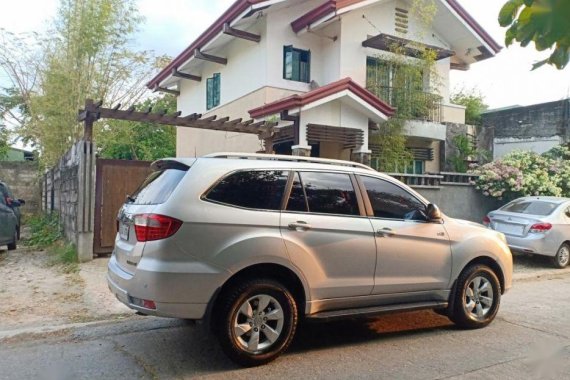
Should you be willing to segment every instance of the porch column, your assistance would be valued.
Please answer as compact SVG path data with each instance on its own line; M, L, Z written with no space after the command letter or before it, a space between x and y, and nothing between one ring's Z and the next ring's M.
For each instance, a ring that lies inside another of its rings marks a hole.
M361 151L353 152L351 156L351 161L364 164L365 165L370 166L371 162L371 157L372 151L370 150L359 150Z
M301 116L300 114L298 122L296 122L297 126L297 130L295 136L295 145L292 146L292 155L296 156L311 157L311 147L308 143L307 138L307 124L304 122L302 114Z

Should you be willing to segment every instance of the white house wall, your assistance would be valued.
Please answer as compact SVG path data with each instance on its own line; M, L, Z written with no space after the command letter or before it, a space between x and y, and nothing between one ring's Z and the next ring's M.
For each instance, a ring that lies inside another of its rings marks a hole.
M241 98L265 87L267 74L267 55L266 20L262 19L248 31L261 34L262 38L260 44L236 38L221 51L203 51L210 54L219 55L228 59L228 65L222 65L211 62L204 62L202 66L202 81L180 80L180 95L178 99L178 109L184 115L195 113L199 113L205 116L214 115L221 117L240 118L249 119L248 110L266 102L265 91L262 95L252 96L248 99ZM219 151L255 152L261 148L257 136L233 133L228 133L190 128L177 128L177 156L188 156L201 155ZM206 111L206 92L207 78L212 77L214 73L221 73L220 106ZM228 105L241 99L244 108L232 107L228 109Z
M306 92L310 90L309 84L283 79L283 50L284 46L292 45L295 48L311 51L311 79L322 85L323 84L323 68L326 62L323 62L322 45L322 38L315 34L311 33L303 33L299 35L295 34L291 27L291 22L300 16L320 5L323 1L317 0L312 1L292 2L281 9L269 12L267 16L267 31L268 35L267 54L267 85L273 87L282 88L302 92Z

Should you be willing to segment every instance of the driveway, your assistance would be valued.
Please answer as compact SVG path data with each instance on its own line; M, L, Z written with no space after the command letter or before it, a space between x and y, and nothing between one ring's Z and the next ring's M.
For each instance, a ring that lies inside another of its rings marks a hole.
M570 269L560 271L549 269L547 261L517 257L515 287L505 296L497 320L485 329L470 331L457 330L447 319L432 312L401 313L373 319L302 325L289 351L275 362L263 367L247 369L237 367L225 357L214 340L202 325L195 325L184 321L132 316L122 320L113 319L100 322L71 320L64 324L15 330L0 330L0 379L27 379L31 378L70 379L146 378L151 379L207 378L218 379L286 378L290 379L355 378L441 379L446 378L488 379L535 378L561 378L570 372L570 327L567 316L570 312ZM88 267L99 269L104 274L103 260ZM78 300L95 298L83 295Z

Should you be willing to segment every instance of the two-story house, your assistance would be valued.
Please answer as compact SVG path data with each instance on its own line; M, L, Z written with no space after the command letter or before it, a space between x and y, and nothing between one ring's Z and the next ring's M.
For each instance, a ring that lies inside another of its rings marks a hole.
M219 151L256 152L261 151L342 159L369 162L374 145L369 143L369 135L383 122L392 116L396 107L406 106L405 101L394 104L396 98L431 96L429 111L417 112L417 120L408 121L404 130L415 159L411 172L418 173L440 171L439 153L446 138L446 122L465 123L465 108L449 103L449 70L467 70L470 64L494 56L501 48L455 0L433 0L436 11L428 27L423 23L409 0L237 0L228 10L147 85L151 89L178 94L178 108L184 114L196 113L208 117L270 120L278 123L270 134L251 134L191 128L179 128L177 134L177 156L201 155ZM396 86L397 67L388 61L394 44L400 47L398 53L415 60L422 46L436 53L435 70L438 78L437 83L426 72L420 80L409 80L404 89Z

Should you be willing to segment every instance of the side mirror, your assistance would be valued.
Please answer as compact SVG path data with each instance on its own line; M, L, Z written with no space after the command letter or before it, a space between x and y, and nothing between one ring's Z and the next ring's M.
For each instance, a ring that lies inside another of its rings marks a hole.
M440 210L437 205L433 204L428 204L426 207L426 214L428 221L433 222L441 222L442 220L442 215Z

